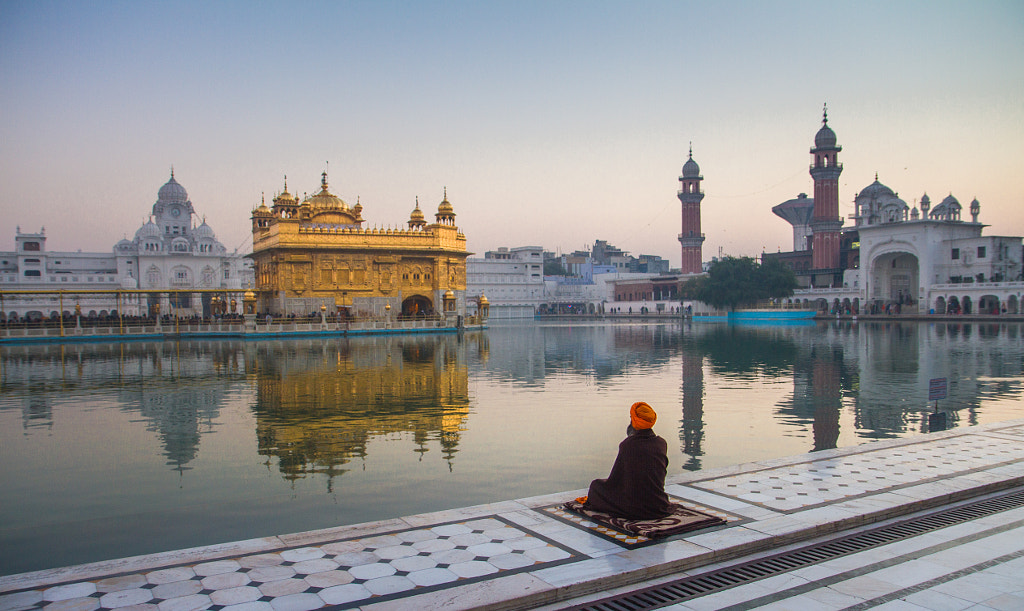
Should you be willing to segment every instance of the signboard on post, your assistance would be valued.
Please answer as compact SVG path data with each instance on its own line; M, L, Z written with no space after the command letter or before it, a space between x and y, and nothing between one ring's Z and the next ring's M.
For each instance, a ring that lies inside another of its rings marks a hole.
M935 378L930 380L929 385L929 394L928 401L936 401L940 399L945 399L947 396L947 378L943 377L944 378Z

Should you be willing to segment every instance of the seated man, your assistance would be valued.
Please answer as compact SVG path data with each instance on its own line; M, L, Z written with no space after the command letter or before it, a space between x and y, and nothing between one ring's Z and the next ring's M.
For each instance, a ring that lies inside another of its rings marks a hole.
M627 438L620 443L617 457L607 479L597 479L592 482L585 500L579 499L587 508L621 518L640 520L662 518L670 514L669 500L664 490L668 462L666 441L651 430L658 416L645 402L636 402L630 409L631 422L627 429Z

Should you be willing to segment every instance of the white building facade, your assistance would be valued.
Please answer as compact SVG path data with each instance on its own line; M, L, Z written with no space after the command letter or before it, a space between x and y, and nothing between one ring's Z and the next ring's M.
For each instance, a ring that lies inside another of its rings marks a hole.
M35 233L22 233L19 226L15 238L16 247L14 252L0 252L0 288L4 293L0 309L4 320L35 320L73 315L78 311L85 317L103 317L115 314L141 316L157 312L185 317L210 314L211 290L223 290L225 296L242 292L253 285L251 263L238 253L228 253L205 220L197 226L193 221L195 211L185 189L175 179L172 171L170 180L161 187L149 221L137 230L132 240L123 239L114 246L113 253L47 252L45 230ZM191 293L187 289L202 289L206 292Z
M467 284L466 293L468 299L478 299L482 294L488 298L490 311L489 318L493 320L523 318L532 318L544 298L543 249L534 245L512 248L502 247L495 251L488 251L483 258L468 258L466 264Z

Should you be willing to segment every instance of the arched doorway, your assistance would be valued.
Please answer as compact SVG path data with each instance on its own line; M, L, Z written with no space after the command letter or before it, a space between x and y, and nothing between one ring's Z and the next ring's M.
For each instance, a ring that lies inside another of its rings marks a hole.
M919 299L918 291L919 281L919 262L916 256L907 252L891 252L877 256L873 262L871 276L872 285L871 290L871 297L885 302L909 305L917 303Z
M402 303L401 315L404 317L422 317L434 314L434 309L430 299L421 295L414 295L405 299Z
M980 299L978 305L978 314L1000 314L1000 302L998 297L994 295L983 295Z
M947 305L944 297L940 296L935 300L934 311L936 313L945 313Z
M1019 314L1019 302L1017 297L1015 294L1011 294L1006 301L1007 305L1007 312L1011 314Z

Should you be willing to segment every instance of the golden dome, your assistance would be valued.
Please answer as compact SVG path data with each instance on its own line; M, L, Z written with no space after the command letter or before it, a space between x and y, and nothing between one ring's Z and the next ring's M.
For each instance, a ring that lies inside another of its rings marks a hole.
M420 209L417 198L415 207L410 216L410 222L421 222L425 221L425 217Z
M444 294L444 299L454 299L454 294L449 288Z
M481 293L481 295L479 299L479 303L481 306L488 305L489 305L489 301L485 294Z
M249 290L245 291L244 296L243 295L244 300L254 300L255 298L255 294L252 290Z
M313 214L321 210L336 210L349 211L348 205L342 200L328 191L327 176L326 172L322 172L322 176L321 191L318 193L306 199L305 204L309 204L312 209Z
M439 204L438 209L439 214L453 214L453 207L447 199L446 186L444 192L444 197L443 201Z

